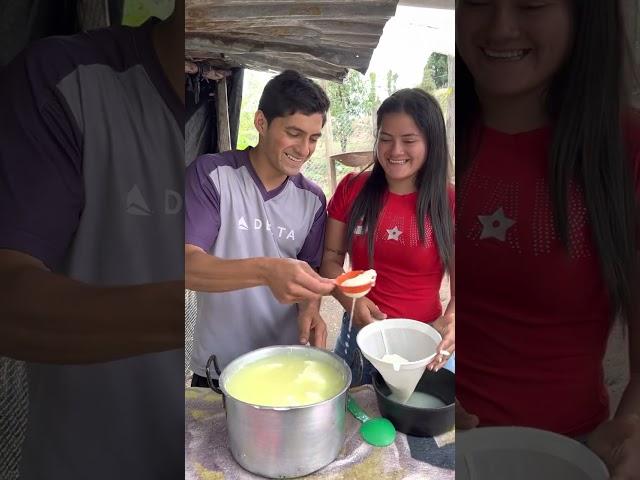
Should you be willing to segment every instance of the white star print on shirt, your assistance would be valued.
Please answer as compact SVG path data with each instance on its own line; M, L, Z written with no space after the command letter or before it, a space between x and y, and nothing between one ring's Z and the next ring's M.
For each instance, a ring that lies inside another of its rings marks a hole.
M399 241L400 236L403 232L399 230L397 226L393 226L395 227L392 229L387 229L388 235L387 240L392 240Z
M482 223L483 227L480 239L493 238L505 242L507 230L516 223L515 221L506 217L502 207L490 215L478 215L478 219Z

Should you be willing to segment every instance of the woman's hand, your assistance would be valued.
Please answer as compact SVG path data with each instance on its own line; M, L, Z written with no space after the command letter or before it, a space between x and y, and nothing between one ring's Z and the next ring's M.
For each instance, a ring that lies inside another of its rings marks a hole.
M605 463L609 469L612 480L640 480L640 424L640 416L633 414L618 417L604 422L594 430L587 440L587 444Z
M442 336L442 340L436 350L437 354L427 367L429 370L438 371L448 360L455 350L455 314L451 313L450 314L446 314L439 318L431 324L440 334Z
M384 319L388 316L381 311L371 300L366 297L363 297L356 299L354 313L353 324L359 328L361 328L375 321ZM347 311L351 311L350 305Z

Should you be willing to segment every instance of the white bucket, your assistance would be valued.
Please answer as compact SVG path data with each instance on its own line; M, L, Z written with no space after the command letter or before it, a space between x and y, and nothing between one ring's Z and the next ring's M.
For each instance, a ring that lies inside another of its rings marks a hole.
M467 480L509 480L513 479L524 480L556 479L567 480L605 480L611 478L602 460L586 446L572 439L547 431L524 427L483 427L456 432L456 479Z
M437 347L442 339L440 334L432 327L425 323L408 319L387 319L371 323L360 330L357 336L357 343L363 355L380 373L391 390L394 400L403 403L407 401L415 389L426 368L427 364L435 357ZM381 360L386 353L399 355L409 362L398 365L397 371L392 362ZM389 350L385 352L385 340Z

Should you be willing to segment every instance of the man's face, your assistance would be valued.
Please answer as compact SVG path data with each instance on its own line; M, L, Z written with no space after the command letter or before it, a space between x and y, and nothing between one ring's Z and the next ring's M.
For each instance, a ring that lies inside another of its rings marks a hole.
M260 145L272 169L283 175L293 176L299 173L302 166L311 156L315 150L318 141L320 137L323 124L323 119L321 113L316 113L309 115L298 113L282 117L277 117L268 122L261 111L257 111L255 119L255 124L260 136Z
M460 0L456 15L456 41L459 52L472 74L479 94L485 93L494 96L510 96L524 94L547 87L565 61L571 49L573 30L570 0Z

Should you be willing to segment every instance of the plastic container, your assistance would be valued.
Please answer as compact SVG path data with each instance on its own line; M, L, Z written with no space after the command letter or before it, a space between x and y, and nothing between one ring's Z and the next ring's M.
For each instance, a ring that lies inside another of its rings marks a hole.
M380 373L391 390L394 400L403 404L411 395L426 369L427 364L435 357L437 347L441 341L441 336L434 328L422 322L408 319L387 319L369 324L361 329L357 336L357 343L363 355ZM381 360L386 354L396 354L408 361L396 366L391 362ZM385 347L385 339L388 350Z

